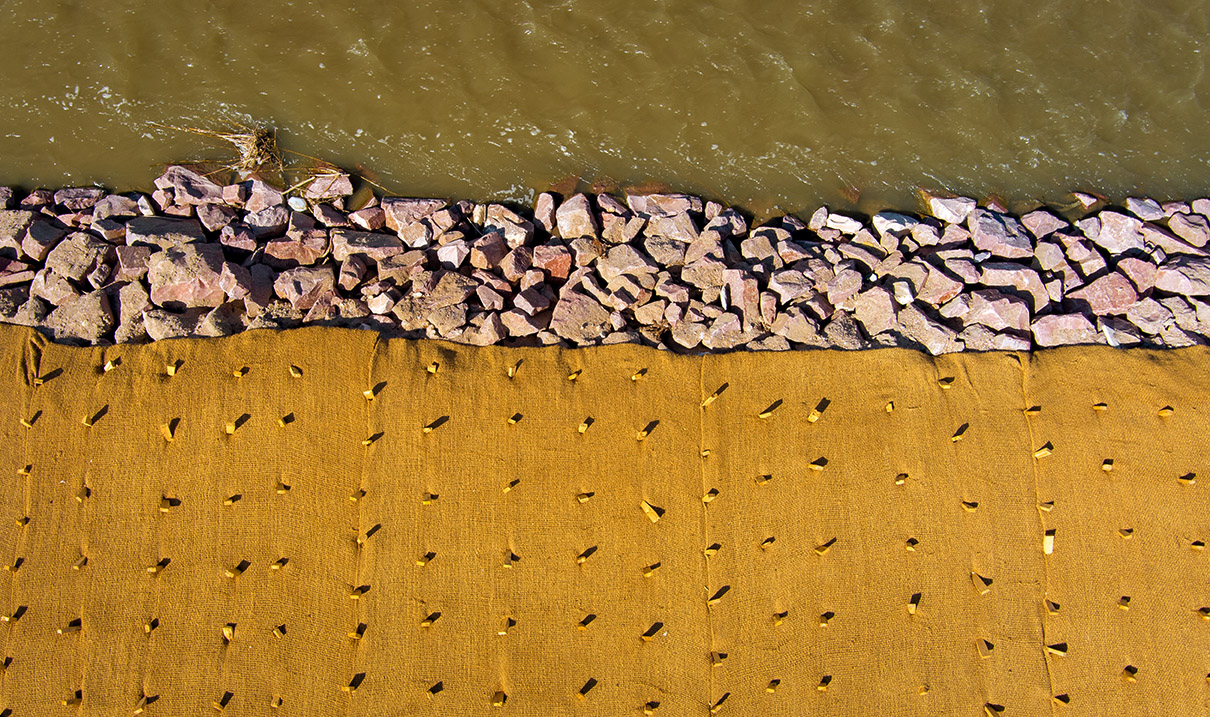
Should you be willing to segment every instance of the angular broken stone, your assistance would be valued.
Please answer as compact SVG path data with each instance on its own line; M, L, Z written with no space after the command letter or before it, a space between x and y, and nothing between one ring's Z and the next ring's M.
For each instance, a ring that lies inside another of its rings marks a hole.
M1165 218L1164 210L1158 202L1150 198L1128 197L1125 203L1127 211L1144 221L1157 221Z
M1200 248L1205 247L1210 240L1210 224L1205 217L1197 214L1174 214L1168 221L1168 229L1174 234L1192 246Z
M1011 259L1030 258L1033 253L1033 244L1024 227L1015 219L1007 215L977 208L969 217L968 223L972 241L979 250L990 252L993 256Z
M857 295L854 308L854 317L871 337L891 329L897 325L895 303L890 292L882 286L874 286Z
M1143 240L1140 231L1142 223L1138 218L1106 210L1096 215L1096 223L1088 225L1095 228L1085 228L1085 224L1080 224L1086 235L1095 243L1111 253L1118 254L1134 249L1143 249Z
M921 345L932 355L936 355L961 351L963 347L956 334L952 329L934 320L914 305L909 305L902 308L899 313L900 332L908 339Z
M351 180L348 174L332 172L323 174L314 178L304 191L303 196L306 200L321 201L335 199L348 196L354 192Z
M1160 303L1151 298L1144 298L1126 310L1126 319L1136 326L1143 332L1149 335L1158 334L1166 325L1174 320L1174 316L1172 312Z
M555 304L549 328L563 339L579 343L599 338L610 329L610 313L595 300L577 291L570 291L563 294Z
M962 316L965 327L976 323L995 331L1013 330L1028 333L1030 329L1030 310L1025 300L1013 295L1005 294L996 289L984 289L971 292L968 309Z
M661 237L688 244L698 239L700 234L695 222L689 214L682 213L669 216L655 216L648 218L642 230L647 237Z
M1046 347L1065 345L1097 343L1097 330L1084 314L1075 314L1054 314L1042 316L1035 319L1031 327L1034 340L1039 346Z
M1021 216L1021 222L1036 239L1042 239L1056 231L1067 227L1068 223L1046 210L1040 209Z
M496 204L489 204L486 211L486 219L483 225L484 231L498 231L509 247L514 249L532 243L534 228L532 223L504 205Z
M940 221L952 224L958 224L964 222L972 212L976 209L977 203L974 199L941 194L934 194L926 192L922 192L929 213Z
M1203 256L1177 255L1169 259L1159 266L1155 278L1155 288L1159 290L1189 296L1210 296L1210 258Z
M94 187L76 187L60 189L55 192L53 200L55 204L62 206L70 211L82 211L94 206L105 194L105 190Z
M35 273L30 285L29 291L31 296L39 297L56 306L60 305L71 299L77 298L81 294L70 281L49 269L45 268Z
M54 247L66 234L66 230L45 220L35 219L26 229L20 244L21 254L25 257L36 262L43 262Z
M104 291L96 290L64 302L46 317L44 326L56 341L71 341L95 344L107 336L117 325L107 296Z
M402 241L396 236L388 234L359 231L350 229L332 229L331 234L331 245L333 258L338 261L342 261L355 254L363 255L374 261L379 261L388 257L403 253L405 249Z
M113 246L85 232L76 232L71 234L57 244L47 255L45 261L46 267L67 278L76 281L81 281L99 264L110 258L113 253Z
M702 345L712 350L720 350L731 349L752 339L752 335L744 330L740 317L730 312L725 312L713 320L713 321L704 331L701 339Z
M534 220L536 227L548 235L553 235L556 231L556 201L554 195L548 192L543 192L538 195L535 201L534 216Z
M168 167L162 175L154 181L158 189L173 189L174 200L177 204L186 205L220 204L224 203L223 187L207 177L187 167L174 165Z
M671 216L687 213L701 213L703 209L702 201L699 197L683 194L627 194L625 198L630 210L637 214L644 216Z
M135 217L126 222L126 245L144 245L167 248L180 244L206 241L202 225L195 219L187 219L156 217Z
M191 308L179 313L167 311L158 307L152 306L143 311L143 325L147 334L153 341L157 341L172 338L180 338L193 335L199 322L209 313L211 309L201 308Z
M558 235L566 240L582 237L599 238L599 231L592 207L586 195L581 193L574 195L562 203L555 212L555 216Z
M1002 263L986 263L981 267L980 282L989 287L1014 290L1022 295L1031 297L1032 309L1035 313L1040 312L1049 305L1050 297L1039 275L1033 270L1016 263L1004 262Z
M1138 297L1134 287L1130 280L1121 273L1113 272L1093 281L1077 291L1067 292L1067 298L1087 303L1092 313L1098 315L1121 314L1137 301Z
M387 229L397 233L429 216L448 205L448 201L444 199L426 198L410 198L386 197L381 200L380 205L384 213L384 219Z
M220 285L220 275L224 259L221 247L215 244L189 243L172 246L151 256L149 260L147 278L150 288L151 299L156 305L170 309L182 307L215 307L227 299Z
M197 207L197 217L205 230L211 232L217 232L236 219L237 215L235 210L230 207L219 204L204 204Z
M276 295L289 302L294 309L305 311L312 307L321 294L333 290L335 283L335 276L332 266L321 266L319 267L298 267L287 270L278 275L273 285Z
M231 301L220 305L209 312L199 321L192 335L203 337L217 337L230 336L245 330L247 326L247 317L244 302L240 301Z
M554 280L563 280L568 278L571 269L572 259L571 252L564 246L560 244L551 244L533 247L532 266L545 272L548 278Z
M856 322L848 311L841 310L834 313L830 321L824 326L823 335L829 347L847 350L860 350L868 347L869 343L862 334Z
M604 258L598 261L597 270L606 281L611 281L624 274L634 275L655 273L659 267L639 250L631 245L617 245L609 249Z
M470 262L473 267L484 270L495 269L508 253L509 249L501 234L493 231L485 234L474 241L471 245Z

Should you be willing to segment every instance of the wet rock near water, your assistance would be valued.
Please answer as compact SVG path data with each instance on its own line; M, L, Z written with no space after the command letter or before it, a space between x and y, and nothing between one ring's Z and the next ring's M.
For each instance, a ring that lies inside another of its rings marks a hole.
M868 217L820 208L807 217L785 215L754 226L749 214L685 194L539 194L532 210L499 204L355 194L350 176L327 175L287 193L256 177L224 185L187 167L172 166L156 179L153 194L114 194L95 187L10 192L0 215L0 321L36 327L58 341L86 344L223 336L254 328L286 329L310 324L372 329L390 336L439 339L469 344L588 346L632 342L685 353L743 350L913 348L935 354L963 351L1023 351L1074 344L1176 348L1210 342L1210 200L1168 204L1136 196L1113 208L1091 195L1077 194L1078 216L1044 208L1015 216L996 203L940 194L924 194L921 213L883 212Z

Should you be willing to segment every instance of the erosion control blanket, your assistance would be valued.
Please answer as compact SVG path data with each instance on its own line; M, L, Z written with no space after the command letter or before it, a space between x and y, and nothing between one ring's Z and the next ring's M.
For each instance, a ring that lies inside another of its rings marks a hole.
M1155 352L1086 347L1036 353L929 356L901 350L679 356L628 345L584 350L472 348L326 328L86 349L49 344L33 331L0 326L0 463L4 470L0 540L3 659L1 706L10 715L263 715L568 714L983 715L1202 714L1210 698L1210 499L1205 451L1210 397L1210 350Z

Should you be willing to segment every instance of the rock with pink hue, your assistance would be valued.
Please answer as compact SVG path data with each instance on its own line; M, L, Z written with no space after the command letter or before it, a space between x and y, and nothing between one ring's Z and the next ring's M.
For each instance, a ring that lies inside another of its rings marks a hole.
M238 184L226 185L222 187L222 202L233 207L243 207L250 195L249 187L247 183L240 183Z
M115 250L116 257L115 272L112 278L113 282L122 282L139 281L147 275L148 263L152 253L152 249L145 246L117 246Z
M348 196L353 193L353 187L349 175L344 173L326 173L314 178L307 186L303 193L304 199L318 201L330 200Z
M74 212L82 211L93 207L105 194L105 190L94 187L77 187L60 189L54 193L54 203Z
M1146 260L1133 257L1125 257L1117 262L1117 270L1130 279L1136 291L1141 294L1153 289L1158 269L1156 265Z
M233 300L242 299L252 293L252 279L250 271L246 268L231 262L225 262L220 273L219 285L229 299Z
M1053 314L1039 317L1032 323L1031 330L1035 341L1039 346L1046 347L1080 344L1098 343L1098 333L1093 324L1082 314Z
M388 229L397 233L429 216L448 205L448 200L431 198L411 198L387 197L382 199L380 205L384 213L385 224Z
M66 230L45 220L36 219L27 227L21 240L21 253L24 257L36 262L43 262L51 251L66 234Z
M897 325L895 303L890 292L884 288L877 285L860 293L856 298L854 312L854 317L862 326L870 337L893 328Z
M301 233L299 239L284 237L269 241L264 248L263 262L276 269L285 269L301 266L315 265L321 258L327 255L329 247L329 238L324 230Z
M340 267L338 278L338 283L340 287L346 291L351 291L361 282L365 275L368 267L365 261L359 255L352 255L343 260Z
M749 272L742 269L729 269L724 274L726 293L730 307L739 311L746 328L760 323L760 286L756 278Z
M501 234L497 232L490 232L475 240L471 245L470 262L473 267L484 270L495 269L508 253L509 249Z
M176 338L181 338L193 335L199 323L210 313L210 309L200 308L192 308L178 313L151 306L144 310L142 317L144 327L149 338L154 341Z
M543 192L537 196L535 203L534 216L534 222L537 228L549 235L554 235L557 225L556 216L556 201L554 195L547 192Z
M555 305L549 328L561 338L578 343L600 338L610 329L610 314L597 301L577 291L570 291L562 295Z
M531 287L520 292L513 298L513 303L516 308L531 316L532 316L550 307L551 301L547 298L539 291L535 287Z
M694 196L683 194L627 194L625 198L630 210L643 217L670 216L688 213L701 213L703 209L702 199Z
M925 262L920 262L920 265L924 266L928 273L923 285L916 296L916 300L923 302L932 306L937 307L951 300L964 290L965 284L961 281L957 280L941 269Z
M1157 221L1165 218L1165 214L1161 205L1155 200L1150 198L1128 197L1125 202L1126 209L1132 214L1144 221Z
M476 291L478 284L475 280L455 272L439 270L435 272L436 280L432 288L423 293L429 310L462 304Z
M548 244L534 247L532 266L544 271L549 280L565 280L569 275L572 262L571 252L561 244Z
M348 216L349 221L356 227L365 231L376 231L382 229L386 223L386 214L382 208L376 206L361 209L350 213Z
M46 318L44 326L55 340L92 344L96 344L106 337L117 326L108 297L104 291L97 290L69 300L60 305Z
M45 263L47 268L66 278L76 281L81 281L101 263L111 260L113 248L110 244L87 233L75 231L57 244L46 256Z
M1081 225L1089 239L1109 252L1117 254L1134 249L1142 250L1144 247L1141 232L1142 223L1138 218L1112 211L1106 210L1101 212L1096 216L1099 226L1095 229L1089 229Z
M388 257L403 253L405 248L402 241L396 236L388 234L359 231L350 229L333 229L331 233L331 246L333 258L339 261L343 261L350 256L357 254L366 256L370 260L379 261Z
M31 211L19 210L0 210L0 253L16 256L21 253L20 248L26 232L35 218L35 214Z
M258 244L251 229L241 223L225 225L220 231L219 240L222 246L247 252L256 251Z
M957 334L953 330L929 317L926 313L913 304L903 307L899 312L898 318L900 326L899 331L908 339L922 346L932 355L937 355L959 351L963 349L961 342L957 340Z
M244 203L244 211L251 213L257 212L275 206L282 205L285 201L282 191L260 179L254 178L247 183L248 198Z
M332 266L298 267L282 272L273 283L276 295L289 302L294 309L305 311L311 309L322 294L333 290L335 283L335 276Z
M1198 214L1174 214L1168 221L1167 227L1172 233L1193 247L1203 248L1210 240L1210 224L1205 217Z
M1019 293L1029 296L1032 300L1032 310L1036 313L1040 312L1048 306L1050 301L1049 295L1039 275L1033 270L1019 264L1007 263L987 263L981 266L980 282L988 287L1014 289Z
M509 330L502 320L501 316L494 312L485 312L470 319L467 329L458 340L464 343L475 346L488 346L499 342L509 335Z
M1210 258L1201 256L1178 255L1166 261L1158 267L1155 279L1155 288L1159 290L1189 296L1210 296Z
M484 231L498 231L509 247L514 249L531 243L534 235L534 228L532 223L504 205L496 204L489 204L486 210L486 219L483 225Z
M990 252L993 256L1010 259L1023 259L1033 256L1033 244L1024 227L1015 219L1007 215L980 209L976 209L969 217L968 223L972 241L979 250Z
M862 287L863 278L860 272L850 266L838 270L833 279L827 283L826 288L827 300L834 306L838 306L856 296Z
M464 240L455 240L439 247L436 251L437 260L441 264L443 268L454 270L458 269L468 257L470 250L468 243Z
M217 306L227 299L219 283L224 259L221 247L215 244L191 243L173 246L152 255L149 260L147 278L151 289L150 294L153 303L168 309Z
M204 204L197 207L197 217L205 230L209 232L218 232L225 226L235 220L237 216L235 210L225 205L219 204Z
M31 282L29 289L30 296L41 298L53 305L58 306L71 299L78 297L80 293L71 282L49 269L43 269L36 272Z
M1005 294L995 289L985 289L971 292L968 309L962 316L964 325L969 326L973 324L983 325L994 331L1014 330L1026 333L1030 330L1030 310L1025 301L1017 296Z
M135 217L126 222L126 245L147 245L164 249L186 243L202 242L206 240L202 225L195 219L189 219L154 217Z
M700 234L696 224L690 215L682 213L670 216L654 216L649 218L642 231L645 235L651 237L662 237L688 244L698 239Z
M175 204L183 205L199 205L211 203L218 204L224 203L224 196L223 187L206 176L186 167L174 165L169 167L155 182L157 189L172 189Z
M0 287L7 287L28 282L34 278L35 271L31 265L21 262L4 258L0 258Z
M377 272L379 280L387 280L392 281L401 286L409 282L414 274L422 269L426 260L426 252L419 250L413 250L380 259L376 264Z
M1174 320L1174 315L1168 308L1151 298L1145 298L1128 308L1126 315L1127 320L1140 329L1144 334L1153 335L1160 333L1166 325Z
M734 348L749 341L756 336L753 332L745 330L741 319L734 312L724 312L713 320L706 328L702 335L701 341L704 346L712 350L725 350Z
M1121 273L1113 272L1095 280L1079 290L1067 293L1067 298L1087 303L1092 313L1097 315L1118 314L1125 313L1126 309L1138 300L1138 296L1131 281Z
M498 266L499 273L509 282L515 284L522 278L532 265L532 249L525 246L518 246L507 254L500 262Z
M976 208L977 204L974 199L949 195L923 192L924 197L928 211L934 217L945 223L958 224L966 221L968 217Z
M275 205L244 215L244 222L251 230L256 238L261 241L271 238L278 237L284 234L289 223L290 211L285 205Z
M1041 239L1060 229L1067 227L1068 223L1046 210L1036 210L1021 217L1021 222L1036 239Z
M659 267L639 250L631 245L618 245L610 248L603 259L598 262L597 269L603 279L611 281L624 274L635 275L656 273Z
M599 238L599 230L591 204L586 195L581 193L573 196L564 201L555 212L557 231L559 236L566 240L582 237Z

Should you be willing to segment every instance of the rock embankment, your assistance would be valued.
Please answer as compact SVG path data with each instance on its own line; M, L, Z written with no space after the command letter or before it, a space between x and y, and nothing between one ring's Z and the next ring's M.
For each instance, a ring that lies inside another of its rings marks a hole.
M1068 344L1173 347L1210 343L1210 199L1165 204L1137 197L1114 209L1084 194L1082 217L1070 222L1046 208L1018 216L964 197L925 196L926 216L887 212L859 218L821 208L804 220L790 214L755 227L737 210L684 194L538 196L532 211L460 201L387 197L348 207L353 182L345 175L320 177L290 196L257 178L223 186L188 168L173 166L156 180L153 194L112 194L96 187L0 193L0 321L35 326L59 341L98 344L190 336L217 337L251 329L321 324L373 329L397 336L436 338L478 345L593 345L634 341L685 352L753 349L912 347L936 354L966 350L1026 350Z

